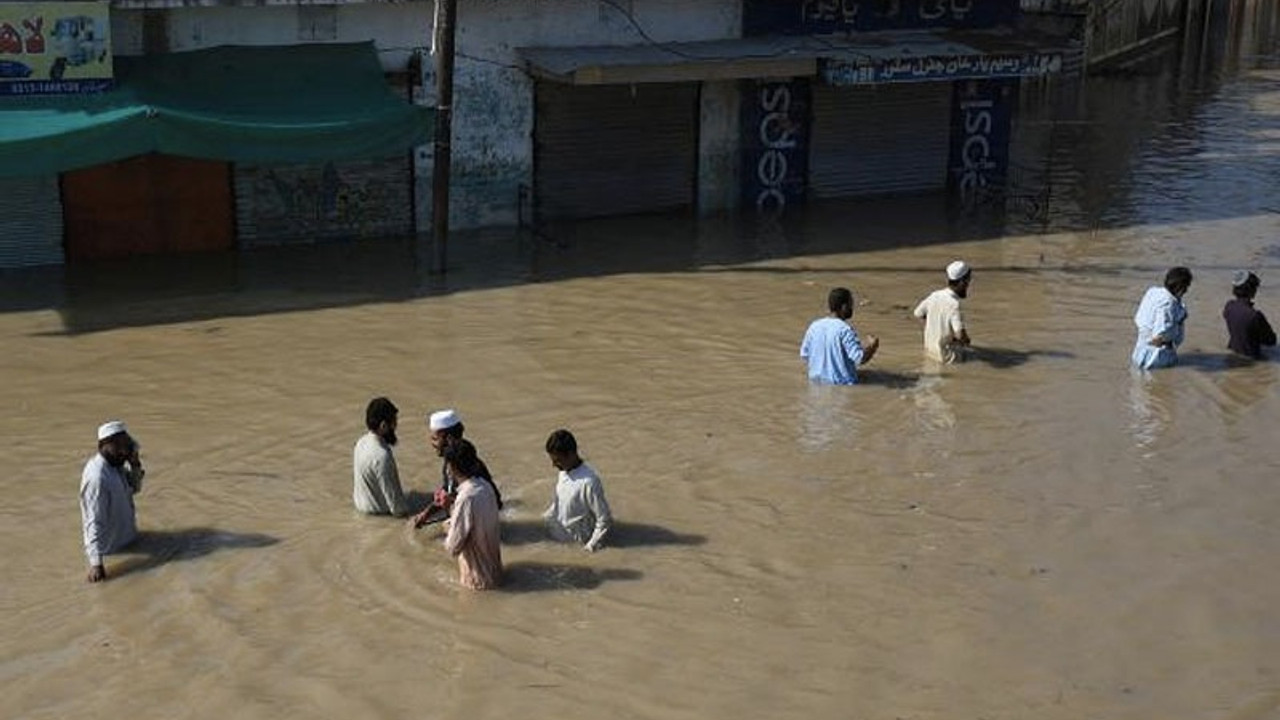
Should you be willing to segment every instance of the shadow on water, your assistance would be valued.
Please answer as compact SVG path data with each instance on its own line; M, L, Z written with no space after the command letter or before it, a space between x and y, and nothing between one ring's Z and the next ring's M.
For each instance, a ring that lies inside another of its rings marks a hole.
M141 531L137 540L119 554L127 557L107 568L111 577L147 571L166 564L197 559L220 550L267 547L278 543L279 539L268 535L253 533L239 533L208 528L191 528L182 530L164 531Z
M858 384L882 386L894 389L909 389L916 386L920 380L920 373L905 373L874 368L859 368L857 372Z
M605 541L605 548L616 549L673 545L693 546L705 544L707 540L705 536L694 534L682 534L657 525L627 522L615 522ZM508 521L504 520L501 527L503 544L516 546L542 542L552 542L542 521Z
M1076 357L1073 353L1066 351L1026 350L992 347L970 347L967 351L967 357L970 362L982 362L996 369L1007 369L1023 365L1033 359L1038 357L1058 359L1068 359Z
M1213 373L1242 369L1264 364L1271 361L1268 357L1253 359L1230 352L1206 353L1202 352L1188 353L1178 353L1178 366L1187 367L1200 372Z
M632 581L641 579L644 574L636 570L616 568L596 569L580 566L527 562L517 562L505 566L503 583L499 588L499 592L518 593L594 589L609 581Z
M147 257L0 273L0 312L56 309L62 318L62 334L417 299L472 290L628 273L744 271L755 262L996 238L1006 234L1109 229L1249 216L1280 210L1280 154L1252 152L1257 139L1280 132L1280 114L1257 109L1257 98L1280 87L1280 45L1269 27L1252 34L1248 43L1224 40L1227 30L1214 26L1204 47L1185 47L1140 73L1026 84L1016 114L1009 189L990 212L960 214L940 195L814 202L773 223L744 215L704 219L665 215L549 223L532 232L507 229L456 233L450 238L448 274L433 273L433 250L426 239L368 240L285 246L216 254ZM217 325L196 332L218 333Z

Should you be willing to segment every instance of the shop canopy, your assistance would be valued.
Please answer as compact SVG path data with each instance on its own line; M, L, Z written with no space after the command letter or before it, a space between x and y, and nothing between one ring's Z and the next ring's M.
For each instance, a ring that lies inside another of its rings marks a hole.
M389 89L372 43L261 47L227 46L195 51L115 59L115 88L100 94L0 97L0 176L52 174L153 152L242 163L305 163L394 156L431 139L430 109L412 105Z
M535 76L550 81L581 85L804 77L816 76L831 85L862 85L1039 76L1063 72L1081 55L1079 46L1065 45L1059 38L1033 33L996 29L961 31L935 30L898 30L826 36L766 36L735 39L622 46L535 47L517 49Z

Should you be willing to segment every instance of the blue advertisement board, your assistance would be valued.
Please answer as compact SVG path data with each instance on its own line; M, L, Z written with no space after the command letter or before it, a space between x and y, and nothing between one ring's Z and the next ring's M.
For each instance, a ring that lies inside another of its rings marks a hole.
M761 216L772 218L781 216L787 208L804 200L807 182L810 124L811 88L808 78L797 78L785 81L744 81L742 96L741 129L743 205Z
M948 175L948 194L963 207L971 208L989 201L1002 199L1009 172L1011 126L1019 88L1018 80L967 80L954 83Z
M989 28L1012 24L1017 18L1020 8L1020 0L743 0L743 29L746 36L777 34L822 34L922 28Z

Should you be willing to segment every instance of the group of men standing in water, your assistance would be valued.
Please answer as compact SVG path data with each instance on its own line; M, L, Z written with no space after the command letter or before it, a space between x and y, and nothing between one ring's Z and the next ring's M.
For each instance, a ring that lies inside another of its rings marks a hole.
M449 409L431 413L427 418L430 445L442 460L441 481L426 507L411 515L410 524L416 529L442 520L449 524L444 543L447 552L458 559L460 584L473 589L490 589L500 584L502 577L500 530L501 495L489 469L478 456L474 445L463 437L465 428L456 410ZM612 526L612 514L597 472L579 456L576 438L566 428L554 431L546 441L545 450L559 474L552 499L543 516L552 539L580 544L590 553L600 548ZM354 485L352 498L356 509L364 513L404 516L412 512L401 485L393 451L397 438L398 409L384 396L370 400L366 413L367 432L357 441L353 454Z
M440 521L448 521L445 549L458 560L461 584L474 589L495 588L502 580L499 518L503 500L494 479L472 443L463 437L465 429L456 410L435 411L426 417L431 447L442 460L441 481L425 508L414 510L403 491L393 449L397 443L398 409L389 399L380 396L367 403L365 432L353 450L353 505L362 513L410 517L414 529ZM104 557L130 546L138 537L133 496L141 491L144 472L137 444L122 421L109 421L97 429L98 450L83 468L80 491L84 547L89 566L88 581L97 582L107 578ZM544 448L558 473L556 488L544 516L550 537L594 551L600 548L614 521L599 476L579 455L575 437L562 428L549 436ZM829 315L811 322L800 345L800 357L807 362L809 380L826 384L855 384L858 367L872 360L879 348L879 339L869 335L864 342L849 322L854 312L854 295L846 288L834 288L828 295ZM1162 285L1147 289L1133 318L1138 331L1130 363L1142 371L1176 365L1178 348L1184 342L1187 311L1182 299L1192 284L1192 272L1184 266L1168 270ZM936 362L951 363L963 358L971 341L960 309L974 276L967 263L957 260L945 267L947 286L928 294L912 312L922 322L925 355ZM1228 329L1230 351L1248 358L1262 358L1264 348L1276 345L1276 335L1263 313L1253 305L1261 281L1253 272L1240 270L1232 277L1232 295L1221 313Z
M879 348L879 339L868 335L865 343L849 322L853 314L854 298L849 288L837 287L828 294L828 316L812 321L800 345L800 356L807 364L808 377L813 383L847 385L857 383L857 368L872 360ZM1191 286L1192 274L1187 267L1174 267L1167 272L1163 284L1149 288L1144 295L1134 316L1137 337L1130 361L1135 368L1147 370L1171 366L1177 364L1177 348L1184 342L1187 311L1182 299ZM966 298L973 274L967 263L957 260L946 267L947 286L931 293L915 307L912 315L923 322L924 351L927 358L940 363L952 363L962 359L971 342L961 313L961 301ZM1232 277L1232 298L1225 306L1222 314L1229 334L1228 348L1240 356L1261 360L1264 348L1276 345L1276 335L1263 313L1253 306L1260 283L1258 276L1250 271L1239 270Z
M398 442L398 408L385 396L372 399L366 407L366 432L357 440L353 452L353 503L356 510L367 514L406 517L414 529L442 521L448 524L443 546L458 562L460 584L471 589L490 589L501 584L503 571L500 535L501 494L488 467L478 456L475 446L463 437L465 428L456 410L440 410L427 416L430 446L442 460L441 481L424 508L414 508L403 489L393 449ZM85 552L89 563L88 581L97 582L107 579L104 557L126 549L138 539L134 495L141 491L144 472L137 444L122 421L111 421L98 427L98 451L86 464L81 478L80 497ZM546 441L545 450L559 474L551 501L543 515L551 539L578 544L591 553L601 548L614 523L599 474L579 456L576 438L568 430L558 429Z

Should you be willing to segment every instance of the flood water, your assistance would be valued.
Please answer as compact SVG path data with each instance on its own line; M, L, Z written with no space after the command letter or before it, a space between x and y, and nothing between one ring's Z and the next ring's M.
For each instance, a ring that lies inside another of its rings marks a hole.
M821 205L777 228L662 218L581 224L540 240L503 233L458 242L448 279L427 277L411 249L324 247L238 257L154 261L4 276L0 434L13 456L0 480L0 715L6 718L364 718L371 717L712 718L1280 718L1280 485L1271 451L1280 417L1277 363L1229 364L1220 312L1234 268L1251 267L1264 279L1258 306L1280 320L1280 51L1272 34L1232 38L1222 54L1143 75L1093 78L1043 117L1041 141L1053 179L1047 215L1013 212L1002 233L960 229L929 198ZM457 407L504 493L507 585L491 594L462 591L436 531L408 531L401 521L357 516L351 509L351 453L368 399L385 393L401 407L400 476L417 492L439 480L421 417L434 408ZM142 443L149 474L138 505L140 527L153 534L139 552L111 557L106 585L86 585L75 492L98 422L122 417ZM537 520L555 480L541 445L558 426L570 427L603 479L619 523L611 546L596 555L542 541ZM833 285L850 285L860 298L854 324L883 342L859 388L809 387L796 356L799 339ZM1183 366L1142 378L1127 370L1137 298L1174 263L1195 270ZM921 364L919 329L908 313L959 256L976 268L966 313L979 358L936 374Z

